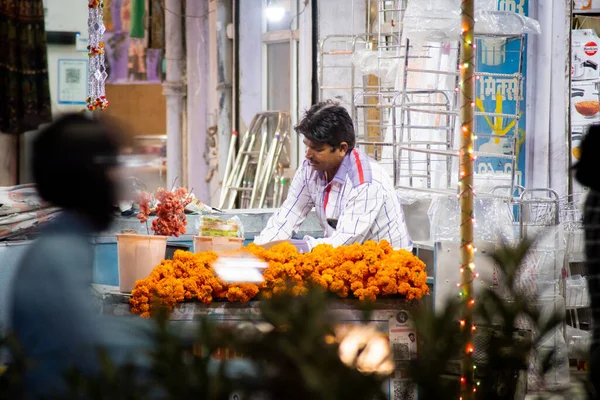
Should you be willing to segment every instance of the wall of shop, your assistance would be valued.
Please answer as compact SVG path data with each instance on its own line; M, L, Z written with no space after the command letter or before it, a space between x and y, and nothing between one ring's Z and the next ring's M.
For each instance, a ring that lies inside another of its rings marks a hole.
M209 59L208 55L210 43L209 24L209 7L206 1L186 0L186 13L189 17L186 24L187 80L187 132L183 133L187 135L188 163L183 168L187 168L188 184L193 189L196 197L210 204L210 191L206 181L209 171L208 164L205 158L208 150L206 135L207 130L210 125L209 114L209 93L212 89L209 78Z
M600 84L600 43L600 1L595 0L586 6L586 2L576 2L573 8L571 56L572 60L571 91L571 113L570 154L572 165L580 160L582 141L587 134L591 125L600 123L600 95L598 91ZM576 180L572 179L573 194L582 193L583 188Z
M240 0L239 47L239 57L238 61L239 75L237 99L239 108L238 132L240 137L245 133L256 114L274 107L278 109L283 108L272 104L282 104L268 97L274 93L278 100L290 98L288 90L283 95L272 82L287 82L295 78L290 73L290 67L279 65L274 59L269 65L265 40L263 36L266 22L265 17L266 2L262 0ZM207 64L206 71L207 88L205 106L206 114L205 119L207 128L215 125L218 108L216 93L218 80L216 66L217 50L215 34L217 26L214 2L209 2L208 9L207 34L201 37L198 32L198 28L188 29L188 72L198 77L199 69L194 66L203 61L190 59L199 55L199 41L206 47ZM313 46L311 14L312 1L299 1L298 11L292 11L293 22L298 24L297 65L297 83L293 89L297 96L296 110L292 110L293 124L297 119L296 111L300 113L311 105L313 71L312 66ZM215 149L205 148L208 160L207 175L211 178L208 184L207 193L203 200L214 205L218 203L222 184L220 173L224 168L227 159L211 157ZM192 115L192 110L202 113L198 105L192 105L192 97L197 96L199 85L188 81L188 93L190 103L188 109L188 118L190 133L199 117ZM302 158L302 150L294 134L291 142L292 168L296 167ZM200 183L200 175L190 172L191 181ZM230 143L228 139L217 144L228 148ZM281 59L289 60L287 53L281 52ZM196 166L200 164L199 160L191 163ZM289 104L285 104L284 111L288 111ZM199 26L198 22L192 21L193 26ZM270 83L272 92L267 89Z
M85 98L68 100L66 91L64 96L59 96L59 62L72 61L83 62L88 60L86 45L88 33L87 21L88 17L88 9L87 2L71 2L67 0L48 0L44 2L45 12L45 23L47 32L77 32L81 35L75 40L80 41L79 45L73 44L68 45L62 44L48 44L48 68L52 107L53 114L78 110L85 106ZM78 85L73 84L73 89L87 90L87 74L76 76L81 70L73 67L69 79L78 80ZM74 62L74 66L81 65Z
M569 124L570 68L570 18L571 0L560 0L549 2L538 0L530 2L530 16L539 20L543 34L530 37L528 76L529 75L527 107L528 118L527 131L527 177L528 187L554 188L562 197L568 193L569 154L568 141Z
M568 117L564 110L569 109L568 88L568 38L570 0L551 2L529 0L529 15L541 23L542 35L529 37L526 112L527 116L525 146L525 178L528 187L552 187L565 194L568 187ZM211 168L207 163L207 148L205 131L216 122L215 113L217 109L214 80L216 76L216 45L212 33L216 27L211 2L188 1L188 14L196 16L187 20L188 50L188 114L187 139L189 159L188 170L189 184L208 202L214 202L221 184L217 178L207 187L206 178ZM262 23L262 0L248 0L240 3L240 78L239 87L240 135L244 132L254 115L263 108ZM331 0L318 4L318 38L321 40L332 34L351 34L363 30L366 21L365 2L341 0ZM307 10L299 18L302 22L299 59L298 107L301 111L310 105L312 72L309 61L313 51L310 35L310 1ZM83 104L66 104L58 102L58 59L87 60L85 49L74 45L61 45L49 44L48 57L53 113L72 111L82 108ZM82 41L87 35L87 7L84 2L60 9L61 13L49 12L49 28L58 27L57 18L64 18L64 23L73 24L76 20ZM340 72L329 85L346 84L349 80L349 72ZM348 100L348 93L331 91L324 93L324 98L335 98L342 101ZM340 25L341 18L349 22Z
M144 20L145 38L141 39L131 38L130 31L134 19L131 0L111 0L104 3L104 24L106 30L104 34L105 66L108 77L106 81L106 93L110 107L100 115L111 117L119 123L125 136L124 143L135 152L145 152L155 156L154 164L140 177L151 187L164 186L160 156L160 139L139 141L139 135L166 135L166 104L162 86L162 54L164 45L163 34L162 10L155 0L147 1L145 13L152 16ZM85 108L88 91L88 6L86 1L50 0L44 2L46 31L50 32L47 57L52 110L54 115L67 112L76 112ZM78 33L72 44L59 44L54 41L52 32Z
M523 134L519 164L521 180L528 187L554 188L562 197L568 193L569 150L568 146L569 104L569 82L570 72L569 57L571 0L548 1L534 0L519 0L514 3L515 9L527 8L529 17L539 20L542 31L542 35L529 35L528 39L526 76L524 116L520 126L520 134ZM360 27L364 30L366 18L365 2L336 0L319 3L319 40L323 40L332 34L341 35L361 32ZM321 79L328 86L347 86L350 81L350 73L340 68L333 73L325 71L325 77ZM345 104L349 102L349 92L345 90L324 90L323 97L336 99ZM351 61L339 56L336 60L324 56L324 65L349 65ZM499 0L498 4L501 9L508 7L508 2ZM338 22L342 16L349 22L344 24Z
M251 122L252 118L263 109L263 84L262 79L263 75L262 70L263 59L262 54L263 50L262 41L263 9L263 0L246 0L240 2L240 17L239 36L240 40L239 47L239 85L240 91L239 96L240 118L240 135L244 132Z

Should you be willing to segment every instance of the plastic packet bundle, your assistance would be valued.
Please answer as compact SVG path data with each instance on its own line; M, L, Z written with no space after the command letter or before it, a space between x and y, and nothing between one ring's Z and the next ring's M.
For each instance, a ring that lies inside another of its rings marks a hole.
M195 197L193 193L190 194L191 199L190 203L185 207L186 212L192 213L203 214L214 214L220 211L204 203Z
M198 220L198 226L196 226L199 236L208 237L227 237L244 238L244 229L241 220L236 216L226 220L215 217L211 217L203 215Z

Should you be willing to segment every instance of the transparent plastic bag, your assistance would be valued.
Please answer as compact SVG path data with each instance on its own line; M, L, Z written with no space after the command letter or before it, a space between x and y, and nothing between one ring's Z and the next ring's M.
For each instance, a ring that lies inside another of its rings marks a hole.
M590 303L589 298L589 294L588 283L585 277L579 275L575 275L567 278L565 282L565 292L566 302L567 308L579 308L588 307Z
M541 34L541 27L538 21L532 18L526 17L516 13L481 9L475 12L475 17L476 22L475 29L476 33L481 34L513 35L524 34L533 34L537 35Z
M563 326L561 324L540 340L540 343L533 353L530 362L530 369L528 375L528 387L533 390L556 390L564 388L570 384L570 377L568 351L567 343L564 338ZM564 297L555 295L550 290L540 296L537 301L540 311L540 321L547 321L552 314L564 312L565 307ZM542 364L546 358L551 355L550 364L552 368L544 374L542 372Z
M475 235L476 239L482 242L497 243L501 239L511 242L515 239L515 229L511 213L510 206L504 200L496 198L486 198L483 197L474 199ZM431 224L431 231L432 237L435 242L445 241L460 242L460 220L461 216L459 202L456 196L439 196L433 198L431 205L428 212Z
M566 339L568 350L569 357L573 359L585 359L589 357L589 349L591 342L591 332L575 328L571 326L567 325L566 328Z
M399 58L379 58L377 50L361 49L354 53L352 61L355 67L364 75L374 75L383 80L383 84L393 85L395 81L399 64Z
M404 31L407 38L412 41L417 42L443 42L458 39L460 35L460 7L457 7L456 0L409 0L405 14L404 21Z
M412 41L421 42L429 41L434 42L441 42L459 40L461 32L461 0L409 0L405 15L404 24L406 37ZM525 17L514 12L497 11L497 5L495 0L484 0L476 2L475 17L476 24L475 29L476 33L505 35L510 34L540 34L541 30L539 22L531 18Z
M413 190L400 189L396 190L396 194L400 203L403 205L411 205L416 203L420 201L431 201L434 197L439 196L434 193L424 192Z
M196 228L199 236L208 237L227 237L244 238L244 227L239 217L235 216L225 221L225 220L215 217L209 217L204 215L197 219Z

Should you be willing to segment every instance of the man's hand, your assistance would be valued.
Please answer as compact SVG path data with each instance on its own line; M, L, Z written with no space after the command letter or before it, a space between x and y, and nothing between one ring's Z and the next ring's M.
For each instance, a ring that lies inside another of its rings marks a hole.
M288 240L283 240L275 241L267 243L260 245L263 249L269 250L275 246L279 244L287 242L291 244L296 247L296 248L299 253L305 253L310 251L310 249L307 241L305 240L295 239L292 239Z
M308 242L304 240L295 239L291 239L290 242L293 246L294 245L299 253L305 253L309 252L310 248L309 250Z

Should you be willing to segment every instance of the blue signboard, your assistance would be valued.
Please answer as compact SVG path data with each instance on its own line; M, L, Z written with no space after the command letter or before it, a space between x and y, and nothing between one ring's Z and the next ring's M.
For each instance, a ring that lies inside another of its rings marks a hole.
M488 116L477 116L475 122L475 131L478 135L475 144L476 151L483 153L476 160L476 174L510 174L512 170L513 141L518 123L518 130L516 142L516 161L515 184L525 186L525 161L526 95L527 37L522 42L521 37L511 38L501 38L491 37L477 41L477 72L484 73L476 82L476 111L487 113L504 114L500 117ZM524 16L528 15L529 0L498 0L498 11L515 12ZM522 80L510 75L522 72ZM518 121L513 115L520 115Z

